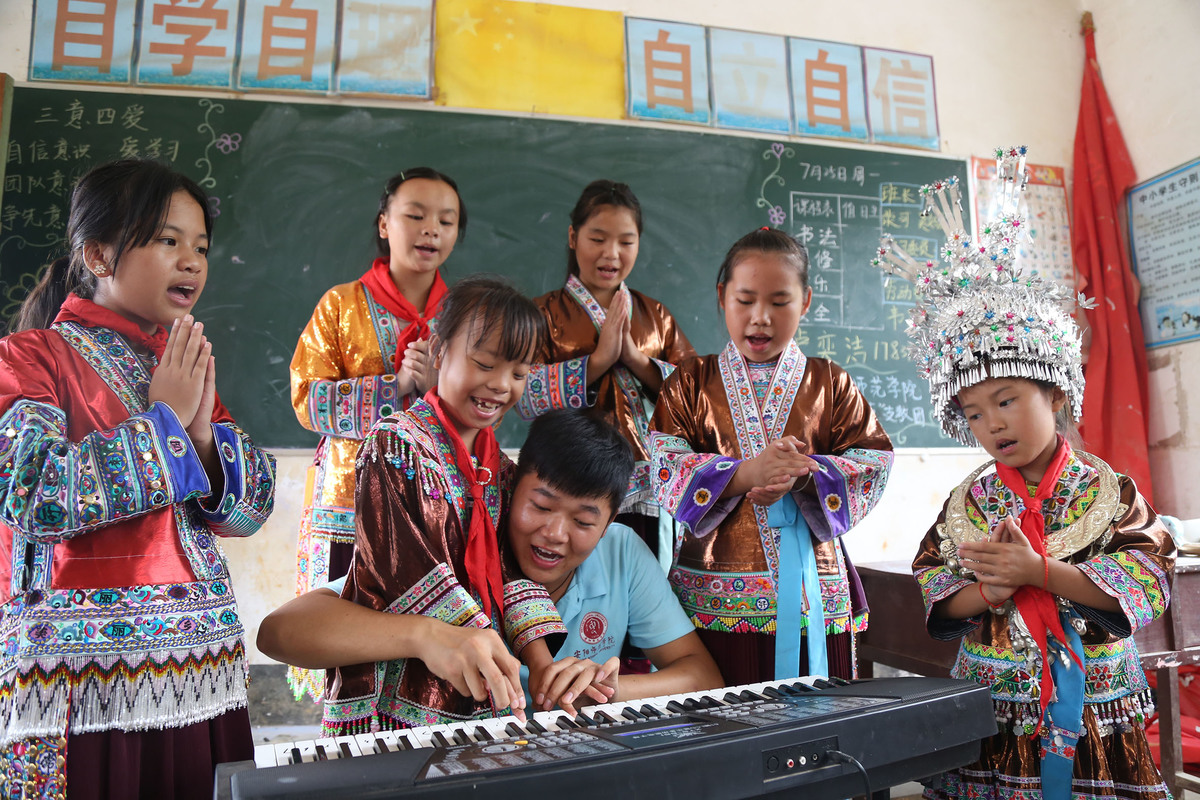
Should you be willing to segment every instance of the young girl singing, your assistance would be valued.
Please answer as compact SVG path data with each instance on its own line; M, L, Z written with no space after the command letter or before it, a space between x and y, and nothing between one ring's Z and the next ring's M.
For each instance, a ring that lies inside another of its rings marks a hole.
M297 596L346 574L354 539L354 459L363 438L378 420L404 409L433 385L429 324L447 290L439 270L466 229L467 215L454 180L430 168L416 167L393 176L385 186L374 222L377 258L361 279L334 287L322 297L298 342L291 365L292 403L301 425L322 435L308 478L298 544ZM322 696L322 673L290 668L288 678L297 699L307 692L316 700Z
M535 299L549 326L550 338L544 360L531 371L526 393L517 408L522 417L531 418L553 408L594 406L604 419L618 427L633 448L637 465L618 521L632 526L654 551L658 552L658 508L649 484L648 456L649 417L663 381L682 359L696 354L673 316L663 304L625 286L636 261L643 226L640 202L626 184L597 179L584 189L572 212L568 232L568 277L565 287Z
M248 536L257 530L272 510L275 462L238 429L216 395L213 349L190 312L205 287L212 222L205 194L194 182L152 161L124 160L96 167L81 178L72 195L67 234L70 256L54 262L23 305L15 333L0 341L0 593L6 650L0 670L0 784L25 796L74 798L211 797L214 764L252 757L242 626L217 536Z
M827 359L806 357L793 340L811 300L806 249L786 233L763 228L740 238L727 253L717 279L718 298L731 340L722 353L685 361L663 385L653 420L653 480L659 502L683 527L669 579L729 685L811 674L853 677L855 667L853 634L865 629L867 610L860 583L839 539L868 513L882 493L892 462L891 442L849 374Z
M912 313L912 352L925 378L943 431L965 444L979 443L995 460L974 471L952 494L922 544L912 567L926 602L928 632L937 639L963 639L952 675L991 686L1000 732L982 744L980 760L927 783L926 798L1013 797L1054 800L1119 797L1158 800L1170 796L1154 764L1143 728L1150 698L1132 633L1167 610L1175 549L1167 530L1130 480L1093 455L1074 450L1068 440L1084 400L1080 334L1070 313L1077 301L1068 288L1014 270L1012 244L1024 223L1020 217L1006 216L989 224L978 247L967 243L948 256L949 268L914 262L886 241L875 264L915 281L919 305ZM957 186L947 182L927 188L927 205L953 238L967 240L957 210ZM1011 187L1023 182L1024 154L1020 148L1001 153L999 174Z
M521 396L535 353L544 344L545 324L535 305L507 284L487 277L461 280L446 296L437 324L438 346L433 358L438 384L404 412L380 421L364 442L358 459L355 546L352 565L342 596L367 607L393 613L424 614L456 626L501 627L514 653L526 660L524 649L540 647L539 669L550 663L546 646L534 640L565 631L544 587L521 578L511 560L502 560L496 531L511 494L513 466L498 448L493 428ZM504 706L461 694L417 659L341 667L331 672L324 722L325 732L336 735L485 718L504 711Z

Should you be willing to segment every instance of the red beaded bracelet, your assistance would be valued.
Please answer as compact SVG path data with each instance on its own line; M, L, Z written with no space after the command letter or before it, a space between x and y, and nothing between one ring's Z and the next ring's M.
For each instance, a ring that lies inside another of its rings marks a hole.
M989 600L984 592L983 585L982 583L977 583L981 597L984 599L988 606L994 609L1002 607L1005 601L1002 601L998 603L993 603Z

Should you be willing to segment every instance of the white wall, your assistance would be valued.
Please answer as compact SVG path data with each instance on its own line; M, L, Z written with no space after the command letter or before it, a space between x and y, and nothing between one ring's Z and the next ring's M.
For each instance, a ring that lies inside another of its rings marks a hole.
M1148 3L1131 0L1099 0L1090 3L1097 25L1096 44L1103 77L1140 182L1200 156L1200 106L1193 101L1200 86L1200 51L1193 45L1200 30L1200 3L1184 0ZM1151 376L1150 453L1155 505L1161 511L1185 518L1200 518L1200 493L1195 491L1195 477L1200 464L1200 366L1200 341L1149 350Z
M999 145L1027 143L1033 161L1070 167L1084 52L1078 30L1082 4L1077 0L996 0L992 2L849 0L563 0L561 4L620 11L631 15L832 40L931 54L934 59L943 154L956 157L984 154ZM1193 132L1200 129L1200 109L1194 102L1200 54L1192 44L1200 28L1200 4L1190 0L1097 0L1088 5L1095 14L1100 63L1141 179L1199 155ZM985 457L980 450L902 450L880 507L847 541L853 558L860 561L910 559L950 489ZM252 641L260 618L292 595L294 548L304 474L311 452L281 451L276 511L266 528L253 538L227 544L239 599ZM1167 364L1157 376L1155 403L1168 396L1171 403L1155 411L1160 429L1180 429L1151 452L1161 507L1181 516L1200 516L1200 497L1184 493L1181 478L1199 466L1200 414L1196 412L1200 388L1194 376L1200 368L1200 345L1187 345L1153 353L1155 362ZM32 3L0 0L0 70L21 81L26 77Z

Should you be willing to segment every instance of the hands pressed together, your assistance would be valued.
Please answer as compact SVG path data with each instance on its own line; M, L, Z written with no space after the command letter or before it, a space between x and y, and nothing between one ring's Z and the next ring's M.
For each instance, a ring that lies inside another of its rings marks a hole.
M211 422L216 400L215 377L215 358L212 354L212 346L203 333L204 325L189 314L176 319L169 334L163 355L152 376L148 395L149 403L162 402L171 407L184 426L193 446L207 467L216 454Z
M1021 586L1028 585L1043 587L1047 577L1047 568L1043 556L1035 550L1013 517L1009 515L1000 522L985 541L973 542L964 542L957 548L962 565L974 571L984 597L991 605L998 605L1012 596Z
M420 339L408 344L398 374L398 394L403 395L415 393L422 396L437 383L437 370L434 365L434 357L440 344L435 334L431 335L429 339Z
M772 505L793 489L798 479L822 470L820 463L800 452L804 444L794 436L789 435L771 442L759 455L745 461L738 468L739 475L751 488L745 492L746 498L756 505Z

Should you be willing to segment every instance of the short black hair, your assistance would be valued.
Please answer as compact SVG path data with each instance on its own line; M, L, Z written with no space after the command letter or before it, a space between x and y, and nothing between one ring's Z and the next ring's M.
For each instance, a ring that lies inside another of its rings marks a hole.
M634 458L631 446L617 429L605 421L571 409L558 409L539 416L531 423L528 435L520 451L516 473L517 481L531 472L556 490L577 498L604 498L610 501L611 511L615 515L627 493L634 466Z
M478 274L460 280L452 286L442 300L434 327L442 346L446 346L461 331L472 337L470 343L474 348L487 339L493 330L499 330L500 336L498 356L511 361L532 361L546 346L549 334L546 321L536 305L502 276Z

